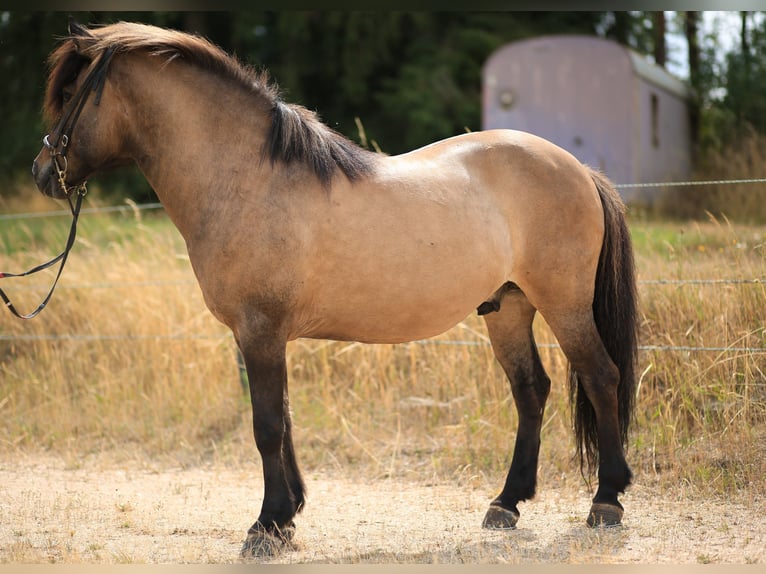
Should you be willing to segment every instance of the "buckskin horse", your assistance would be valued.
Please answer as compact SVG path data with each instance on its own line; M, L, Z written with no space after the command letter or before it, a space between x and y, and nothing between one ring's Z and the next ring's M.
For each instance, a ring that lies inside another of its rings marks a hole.
M635 270L624 205L608 180L550 141L509 129L462 134L401 155L391 156L367 151L324 125L313 111L284 101L265 72L255 72L201 37L124 21L101 27L70 26L70 33L51 54L44 109L51 129L32 167L37 186L45 195L64 199L92 174L130 161L137 164L185 240L193 269L210 312L231 329L247 364L255 441L262 460L264 491L261 510L243 545L242 555L259 555L267 546L288 544L294 533L294 518L304 505L306 491L294 452L287 392L286 342L301 337L377 343L399 343L431 337L446 331L475 310L485 318L494 354L508 376L519 420L512 462L502 491L490 504L482 525L491 529L513 529L519 518L518 503L534 496L544 407L551 386L533 339L532 322L537 311L545 318L568 361L570 390L580 466L597 470L598 485L586 523L591 526L620 525L624 510L618 499L632 479L624 453L633 406L637 341Z

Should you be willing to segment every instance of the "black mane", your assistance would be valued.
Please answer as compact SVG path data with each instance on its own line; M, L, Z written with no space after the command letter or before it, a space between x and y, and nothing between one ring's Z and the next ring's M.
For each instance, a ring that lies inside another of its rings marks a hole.
M298 162L308 166L323 184L329 184L336 169L340 169L349 180L354 181L371 172L371 152L366 151L320 122L315 113L301 106L290 105L275 97L272 112L272 121L265 149L271 162L282 161L288 164Z

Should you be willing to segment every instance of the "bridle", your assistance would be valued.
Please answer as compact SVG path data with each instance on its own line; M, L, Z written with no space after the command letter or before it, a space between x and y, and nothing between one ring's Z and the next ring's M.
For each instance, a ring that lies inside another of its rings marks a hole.
M67 197L76 190L81 196L85 190L85 182L77 186L67 188L66 181L66 176L68 165L66 156L72 133L91 92L96 92L94 104L99 105L105 81L108 66L115 51L114 47L107 47L102 53L93 68L89 73L73 99L68 111L62 116L52 133L44 136L43 143L48 150L57 173L58 181L61 189ZM55 135L55 141L51 141L51 134Z
M86 182L68 188L66 180L68 166L67 153L73 131L91 92L96 92L94 104L99 105L105 81L108 66L115 51L114 47L107 47L102 53L75 95L69 108L63 115L52 132L44 136L43 143L50 153L52 162L55 169L59 185L66 198L72 213L72 221L68 238L64 249L60 254L49 261L19 274L0 272L0 278L28 276L48 268L60 261L60 265L56 277L47 295L34 311L28 314L19 313L1 288L0 297L12 314L21 319L31 319L41 312L52 296L76 237L76 228L83 199L87 192ZM72 203L72 195L76 195L76 201Z

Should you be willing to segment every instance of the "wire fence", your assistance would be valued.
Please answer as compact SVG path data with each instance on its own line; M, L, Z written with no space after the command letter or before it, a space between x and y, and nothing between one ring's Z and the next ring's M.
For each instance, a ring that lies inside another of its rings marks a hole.
M210 334L198 334L168 335L114 335L78 334L0 334L0 342L52 342L59 341L82 342L123 342L130 341L134 342L149 341L225 341L233 338L230 333ZM760 347L724 346L647 345L639 345L638 350L646 352L712 352L719 353L732 352L754 354L766 353L766 348ZM397 344L393 346L445 346L468 347L487 347L491 345L489 341L479 340L464 340L426 339ZM555 343L537 343L537 348L560 349L559 345ZM337 344L348 344L337 340Z
M86 208L82 208L79 214L93 214L123 212L131 212L160 209L164 209L162 203L151 203L141 204L129 203L131 204ZM52 211L33 212L10 214L0 214L0 221L7 220L16 220L66 216L70 216L73 214L68 210L56 210Z
M229 333L219 334L196 333L198 334L149 335L50 334L0 334L0 341L38 342L47 341L113 342L126 341L177 341L192 340L203 341L224 340L231 337ZM116 282L101 282L68 284L61 284L60 289L105 289L176 286L181 285L194 286L198 283L193 279L167 279L165 280L151 280ZM715 352L766 353L765 347L722 346L654 345L640 345L639 350L649 352ZM712 285L766 285L766 277L753 279L654 279L640 280L638 284L663 286ZM489 340L457 340L436 338L403 343L403 345L469 346L490 346ZM17 288L23 290L45 289L45 285L22 285ZM539 343L538 348L559 348L559 344L549 344ZM763 333L766 337L766 327Z
M715 180L685 181L669 182L634 183L616 184L613 186L618 189L643 188L685 187L696 186L714 185L766 183L766 178L749 178L747 179Z
M62 334L0 334L0 341L38 342L45 341L115 342L134 341L153 341L224 340L231 338L230 334L136 335ZM59 289L103 289L183 285L196 285L195 279L164 279L138 281L61 284ZM677 286L700 285L766 285L766 277L760 278L662 279L644 279L638 281L639 285L666 285ZM766 347L720 346L648 345L640 345L639 350L649 352L717 352L766 353ZM750 178L744 179L614 184L616 189L639 188L678 187L737 184L766 184L766 178ZM162 203L136 204L132 202L125 205L83 208L81 214L117 213L122 212L134 213L142 211L163 209ZM402 344L409 345L490 346L489 340L462 340L428 339ZM52 211L9 214L0 214L0 221L5 221L64 216L72 216L69 210ZM14 286L19 290L39 290L47 287L33 284ZM541 344L537 347L546 348L559 348L559 344Z

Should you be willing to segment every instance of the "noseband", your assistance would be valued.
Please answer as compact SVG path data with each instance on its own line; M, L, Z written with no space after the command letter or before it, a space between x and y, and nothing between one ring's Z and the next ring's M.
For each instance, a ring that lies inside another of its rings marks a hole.
M43 145L48 149L57 174L58 182L67 199L73 217L68 238L64 249L60 254L49 261L19 274L0 272L0 279L7 277L24 277L46 269L60 261L59 269L52 286L47 295L34 311L28 314L22 314L17 311L3 290L0 288L0 297L12 314L21 319L31 319L41 312L51 298L60 277L69 254L75 242L77 224L83 197L87 193L86 182L68 188L66 178L68 165L66 156L72 133L91 92L96 92L94 104L99 105L104 85L108 65L114 53L114 47L108 47L104 51L76 94L68 110L59 121L52 133L55 137L53 141L50 133L43 138ZM72 193L77 193L77 198L73 205L71 197Z
M74 98L72 104L67 111L61 118L52 133L44 136L43 143L48 150L57 173L58 181L61 189L67 197L74 191L83 194L87 191L84 182L78 186L68 187L66 183L66 179L68 164L66 156L72 133L91 92L96 92L94 104L99 105L105 81L108 66L115 51L114 47L107 47L102 53L99 59L87 76ZM55 134L55 138L52 140L51 134Z

